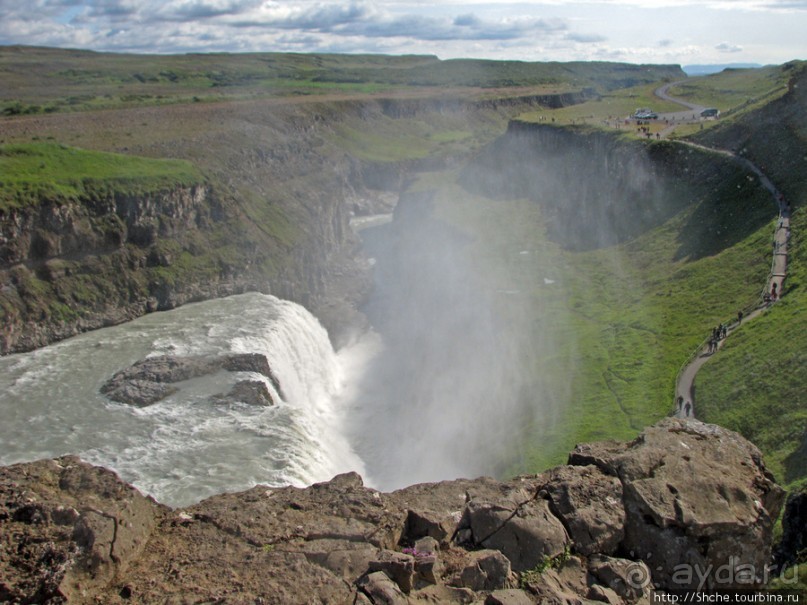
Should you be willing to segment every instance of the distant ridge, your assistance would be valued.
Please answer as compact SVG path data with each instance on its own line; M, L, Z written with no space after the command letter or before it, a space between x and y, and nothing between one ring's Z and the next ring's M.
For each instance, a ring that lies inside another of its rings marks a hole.
M707 75L714 73L718 73L726 69L734 69L757 68L763 67L763 65L755 63L730 63L728 64L713 64L687 65L682 67L683 71L689 76Z

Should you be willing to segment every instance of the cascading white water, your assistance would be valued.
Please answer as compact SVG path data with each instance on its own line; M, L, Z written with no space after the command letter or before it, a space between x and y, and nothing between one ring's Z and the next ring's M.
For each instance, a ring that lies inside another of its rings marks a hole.
M73 453L88 461L113 468L141 490L170 505L186 505L216 493L245 489L259 483L274 485L306 485L348 470L363 471L363 466L346 441L339 395L345 387L345 376L324 329L312 315L298 305L266 295L251 293L186 306L147 316L119 326L91 332L36 351L0 359L0 465ZM238 379L267 380L259 374L222 372L180 383L178 393L143 409L108 401L98 390L112 374L147 356L167 354L184 355L210 355L229 353L264 353L281 384L286 400L270 408L215 402L210 395L227 392Z

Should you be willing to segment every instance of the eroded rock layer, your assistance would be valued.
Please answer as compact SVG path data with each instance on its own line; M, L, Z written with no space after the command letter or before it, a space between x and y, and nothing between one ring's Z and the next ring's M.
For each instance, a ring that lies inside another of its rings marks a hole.
M645 601L653 588L749 588L761 582L770 556L771 529L783 503L783 491L771 480L757 448L733 432L692 420L667 419L645 430L633 443L600 443L577 446L566 466L504 482L486 478L416 485L387 494L365 487L358 474L348 473L306 488L258 486L245 492L218 495L188 508L173 510L142 495L110 471L69 456L0 468L0 601L27 603L461 603L519 604L599 601L613 604Z

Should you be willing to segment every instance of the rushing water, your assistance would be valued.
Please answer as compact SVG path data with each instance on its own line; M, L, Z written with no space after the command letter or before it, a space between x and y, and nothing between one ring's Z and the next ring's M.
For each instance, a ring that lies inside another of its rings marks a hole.
M90 332L33 352L0 358L0 465L73 453L88 461L115 469L124 479L163 502L173 505L186 505L216 493L244 489L259 483L304 485L331 478L334 474L350 470L362 472L364 467L345 439L345 415L342 406L346 378L343 364L332 349L324 328L303 307L271 296L249 293L144 316L127 324ZM166 354L197 355L228 353L265 353L287 399L269 408L217 402L210 395L227 392L238 379L267 380L259 374L223 372L180 383L178 393L145 408L112 402L99 393L100 386L116 372L147 356Z
M536 410L541 410L541 384L525 380L518 335L504 329L490 293L478 281L463 248L463 241L443 231L399 235L385 216L362 221L365 249L374 257L376 289L365 311L375 328L337 354L319 322L301 306L266 295L252 293L183 306L171 311L151 314L122 325L90 332L33 352L0 359L0 465L70 454L116 470L124 479L164 503L180 507L220 492L242 490L257 484L306 485L349 470L360 472L368 484L386 491L419 482L496 473L518 453L518 427L529 423ZM158 355L219 355L229 353L264 353L279 380L285 399L270 408L218 401L212 396L225 393L240 379L269 381L261 374L221 372L179 383L179 392L145 408L113 402L100 393L100 387L116 372L146 357Z

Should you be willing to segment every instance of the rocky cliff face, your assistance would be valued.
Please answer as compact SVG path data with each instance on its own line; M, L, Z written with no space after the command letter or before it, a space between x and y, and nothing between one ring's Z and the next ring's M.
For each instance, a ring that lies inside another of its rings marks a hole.
M28 350L89 329L122 322L150 311L171 308L184 302L255 289L268 289L268 283L261 283L249 269L256 259L239 240L233 243L233 210L205 184L140 195L107 194L74 201L43 200L39 205L10 210L0 214L0 306L3 320L0 335L0 353Z
M184 187L141 196L111 194L102 198L94 198L78 201L47 200L37 206L29 206L0 214L0 261L5 265L42 262L58 257L76 257L115 249L127 243L143 246L151 245L159 238L173 238L190 229L197 229L217 218L217 208L211 197L210 188L201 185L194 187Z
M249 289L268 291L306 306L322 321L337 344L350 322L359 320L355 310L369 286L367 268L357 256L358 243L348 224L352 213L388 212L410 174L456 162L469 152L459 149L424 158L415 153L404 159L353 157L341 147L340 127L350 132L372 131L379 124L414 119L427 122L448 116L454 127L482 132L479 141L491 135L491 123L504 124L507 117L536 104L556 106L578 102L591 92L570 95L548 95L473 102L458 98L304 102L259 102L144 108L87 114L57 114L3 124L6 140L54 139L75 141L76 145L141 156L190 159L210 179L210 183L148 196L103 196L74 203L43 202L40 207L0 215L0 308L3 314L0 353L28 350L85 330L124 321L154 310ZM393 133L406 132L405 126L394 126Z
M87 465L72 456L0 468L0 601L27 603L312 603L476 603L507 604L598 601L614 604L645 601L651 589L708 588L751 588L763 581L770 553L771 530L784 496L765 468L757 449L735 433L695 421L668 419L646 430L633 443L601 443L576 447L566 466L504 482L484 478L417 485L387 494L363 486L360 476L351 473L305 488L259 486L243 493L219 495L183 510L172 510L144 497L107 470Z

